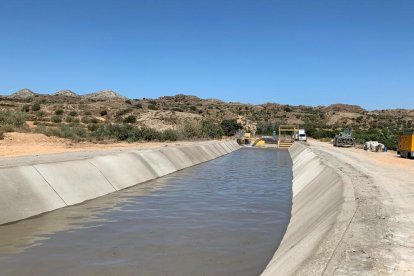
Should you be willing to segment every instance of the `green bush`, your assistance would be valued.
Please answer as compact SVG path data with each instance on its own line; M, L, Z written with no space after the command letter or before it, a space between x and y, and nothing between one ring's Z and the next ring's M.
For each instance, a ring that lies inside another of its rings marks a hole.
M91 118L88 116L83 116L81 119L81 121L82 123L87 124L91 122Z
M92 112L88 110L84 112L84 115L88 116L92 115Z
M149 104L148 107L148 109L153 110L158 110L158 107L157 106L153 104Z
M91 123L90 125L89 123L87 127L89 131L96 131L99 127L99 125L95 123Z
M64 113L65 112L61 109L59 109L55 111L54 114L57 115L63 115Z
M39 102L35 102L32 106L32 111L39 111L41 108L41 106Z
M60 137L61 134L58 128L54 127L50 127L43 125L38 125L35 130L36 133L41 133L46 135L47 136L53 136Z
M70 110L69 115L73 117L77 116L77 112L75 111L71 111Z
M168 129L163 131L160 136L160 141L177 141L179 139L179 135L177 131L176 130Z
M45 114L45 112L41 110L40 110L36 112L36 116L38 120L39 119L42 118Z
M187 122L181 127L180 132L182 139L193 139L202 137L202 131L200 123L191 121Z
M79 126L62 125L58 127L50 127L42 125L38 125L35 130L35 132L44 134L48 136L53 136L70 139L77 141L84 140L87 136L87 131L83 128Z
M58 115L55 115L51 117L51 122L56 123L61 123L62 121L62 116Z
M375 129L370 129L368 130L357 130L353 132L353 135L356 140L356 142L361 144L366 142L367 141L377 141L385 145L387 148L395 150L397 149L397 138L398 140L397 132L391 132L386 129L381 130Z
M87 137L87 132L84 128L79 126L75 126L61 125L59 129L59 136L63 138L66 138L74 140L82 140Z
M0 111L0 130L7 132L13 131L17 129L26 127L26 113L22 112L17 112L9 110L5 110L7 111Z
M202 132L204 137L209 138L221 138L224 134L224 132L221 126L210 121L209 121L206 120L202 122Z
M22 106L21 111L24 112L29 112L30 110L30 105L26 104Z
M130 115L126 117L123 121L125 123L132 123L130 124L136 123L137 119L136 116L132 115Z
M242 129L242 126L234 119L230 120L224 120L221 122L221 126L223 130L225 136L232 136L236 134L239 129Z
M104 124L106 125L101 125L97 128L91 133L91 137L95 139L100 141L105 140L116 140L132 142L139 141L147 141L160 140L161 136L159 132L153 129L145 127L136 127L132 125L128 124Z
M127 114L128 113L132 112L132 108L125 108L127 109L122 109L116 112L115 117L119 118L120 117Z
M65 120L67 123L78 124L80 123L78 122L80 122L78 118L70 116L66 116Z

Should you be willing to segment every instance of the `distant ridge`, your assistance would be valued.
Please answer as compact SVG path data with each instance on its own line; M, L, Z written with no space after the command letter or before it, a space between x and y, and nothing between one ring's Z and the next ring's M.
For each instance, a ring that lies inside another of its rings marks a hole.
M79 95L74 92L70 90L61 90L52 95L56 96L73 97L80 97L80 95Z
M83 98L96 101L115 100L126 100L126 97L112 90L102 90L97 92L91 93L84 95L80 95L68 89L61 90L53 94L42 94L36 93L31 90L27 88L25 88L5 97L12 99L27 99L35 97L44 96L55 96L75 98Z
M332 104L327 106L323 105L314 106L300 105L296 106L292 105L269 102L258 104L254 104L235 102L228 102L218 99L203 99L193 95L184 94L180 93L173 96L162 96L156 99L152 99L170 105L170 102L177 103L185 103L193 105L204 104L209 105L213 104L224 105L228 104L234 106L247 106L247 108L251 108L255 111L271 110L272 109L277 110L279 109L287 112L294 109L310 110L311 109L318 110L319 112L330 113L330 114L339 112L348 113L358 113L363 114L369 112L386 112L390 114L401 114L407 111L414 112L412 109L395 109L373 110L367 110L358 105L345 104L341 103ZM92 101L106 101L108 100L123 101L127 100L128 98L112 90L108 89L82 95L80 95L68 89L64 89L52 94L42 94L34 92L28 88L24 88L10 95L0 95L0 98L7 98L15 100L26 100L32 98L39 97L43 98L48 97L52 97L71 100L80 99L84 99ZM150 99L143 98L143 100L152 100ZM180 106L175 108L182 109Z
M99 100L97 101L104 100L113 99L126 100L127 98L111 90L102 90L97 92L84 95L83 97L88 99L95 100Z
M26 99L32 97L33 97L37 94L30 90L31 89L24 88L10 95L9 97L15 99Z
M322 107L322 110L326 112L348 112L361 113L365 111L366 110L357 105L341 104L337 103L339 104L334 104L327 106Z

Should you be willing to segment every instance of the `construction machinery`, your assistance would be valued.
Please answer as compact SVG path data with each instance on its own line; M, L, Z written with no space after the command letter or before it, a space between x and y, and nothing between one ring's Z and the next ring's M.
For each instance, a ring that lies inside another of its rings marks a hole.
M414 158L414 130L404 130L399 133L398 140L398 153L401 157L406 158Z
M333 143L333 146L340 147L351 147L355 145L355 140L352 136L352 130L347 128L346 127L343 131L336 135L335 136Z
M240 145L247 145L251 144L252 140L251 134L250 132L246 132L242 130L240 130L236 133L237 143Z

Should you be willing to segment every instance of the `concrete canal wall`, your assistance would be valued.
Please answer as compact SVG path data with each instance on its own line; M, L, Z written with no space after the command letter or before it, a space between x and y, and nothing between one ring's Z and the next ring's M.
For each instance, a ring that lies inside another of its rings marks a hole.
M71 160L66 155L50 158L43 158L41 162L30 160L26 162L14 161L7 165L0 166L0 224L16 221L67 206L76 204L108 194L153 179L160 177L191 166L214 159L239 149L237 143L233 141L214 141L182 146L167 147L145 150L129 150L104 154L91 155Z
M291 219L283 239L278 249L262 275L322 275L327 268L336 248L340 242L352 217L355 207L355 200L352 185L340 171L323 162L321 158L305 145L296 142L289 150L293 163L293 184L292 189L293 193Z

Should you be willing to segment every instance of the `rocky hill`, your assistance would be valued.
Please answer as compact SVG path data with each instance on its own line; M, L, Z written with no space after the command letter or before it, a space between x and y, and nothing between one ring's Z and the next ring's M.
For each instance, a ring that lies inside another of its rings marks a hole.
M81 96L69 90L62 90L53 95L39 94L27 89L23 89L9 96L0 96L0 112L15 112L13 116L19 116L26 121L26 128L37 129L64 127L76 128L79 133L92 132L101 127L105 127L109 124L126 124L136 127L144 127L158 131L173 130L180 129L192 124L215 126L232 121L249 131L261 134L271 134L280 124L294 124L306 129L311 136L317 137L331 137L345 127L352 128L355 134L362 133L364 138L377 140L393 135L393 140L400 129L413 128L414 110L397 109L368 111L356 105L338 104L314 107L303 105L298 106L284 105L276 103L267 103L256 105L222 101L215 99L202 99L195 96L180 94L173 96L166 96L155 99L129 99L111 90L105 90ZM201 135L195 129L191 135ZM5 128L0 115L0 124Z
M322 107L323 111L328 112L346 112L357 113L361 113L365 111L364 109L359 106L355 105L341 104L334 104L324 107Z
M13 99L26 99L32 97L34 97L36 94L32 91L30 89L24 88L26 89L22 89L10 95L9 97Z
M104 90L93 93L92 93L84 95L83 97L87 99L101 101L112 100L116 99L117 100L126 100L127 98L111 90Z
M71 97L77 98L80 97L82 96L80 96L74 92L70 90L61 90L52 95L56 96Z

